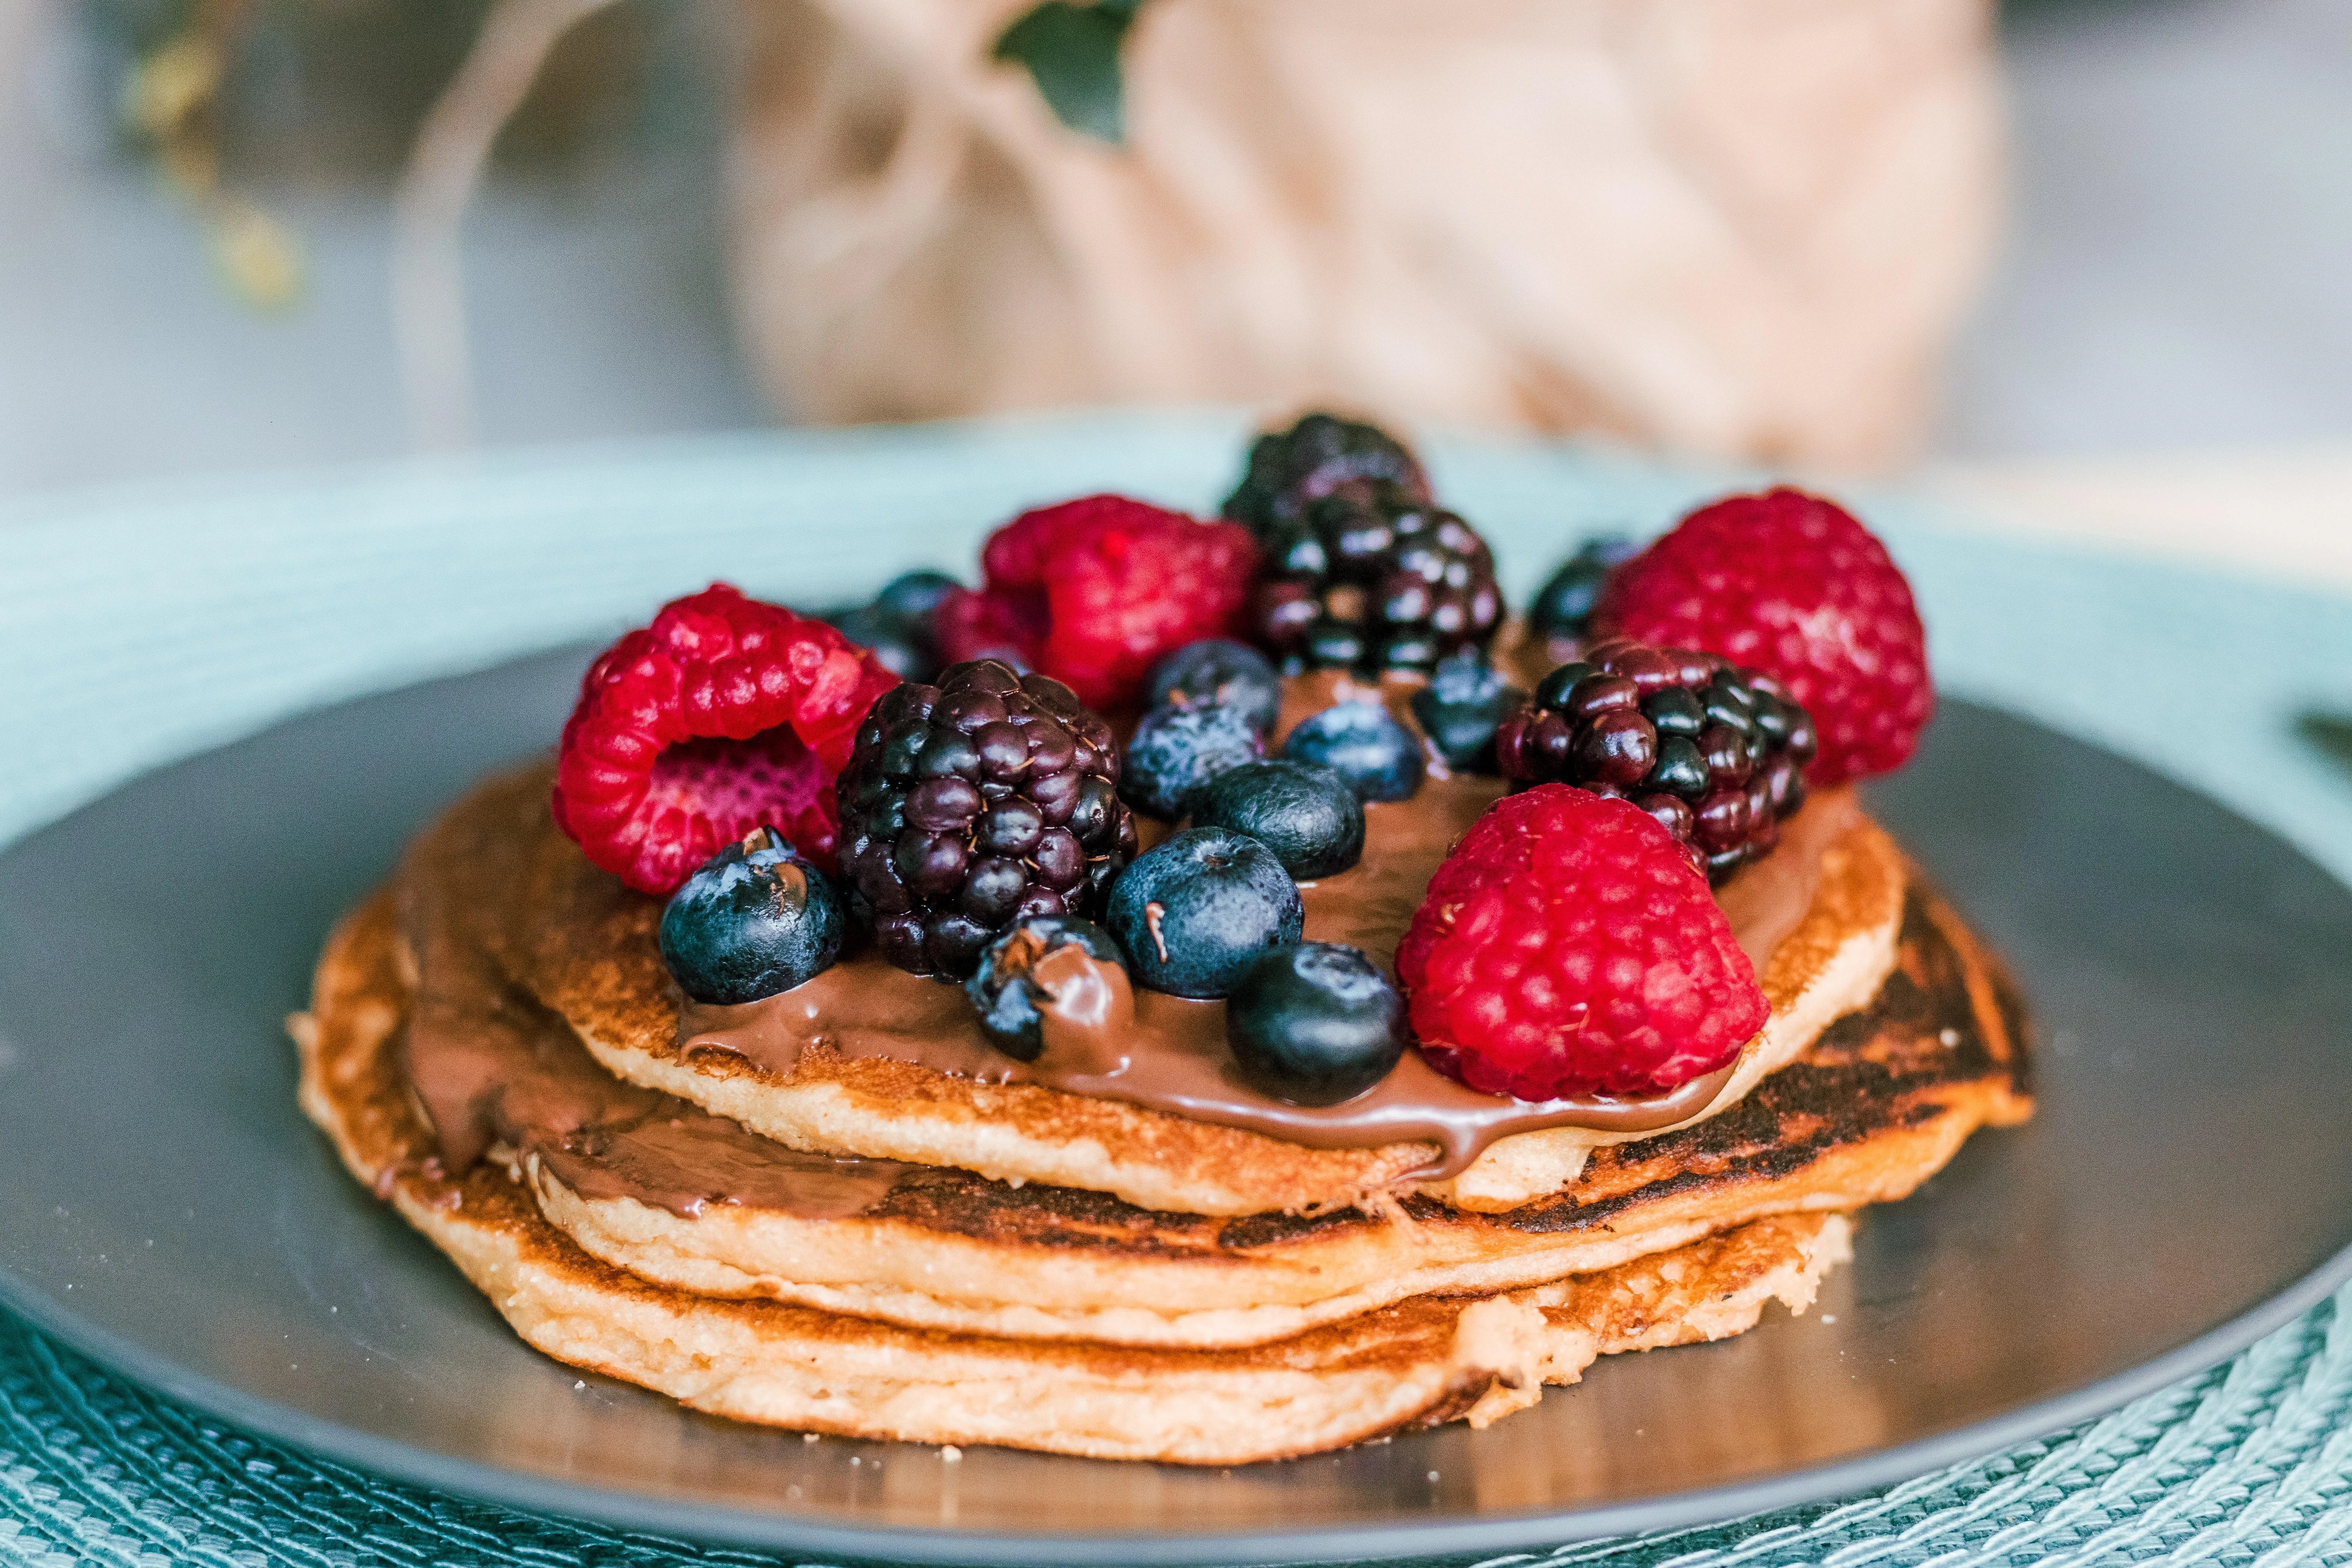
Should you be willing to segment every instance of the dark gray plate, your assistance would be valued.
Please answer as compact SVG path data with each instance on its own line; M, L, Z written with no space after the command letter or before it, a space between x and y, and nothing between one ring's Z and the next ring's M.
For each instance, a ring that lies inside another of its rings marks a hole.
M927 1447L800 1438L697 1416L641 1391L575 1373L526 1349L441 1258L344 1177L292 1103L293 1055L281 1032L328 923L386 871L405 836L483 770L554 735L582 659L553 656L320 713L142 780L0 857L0 1299L97 1358L257 1432L413 1481L630 1525L828 1553L971 1562L1225 1562L1475 1551L1687 1523L1878 1484L2080 1420L2219 1359L2315 1301L2352 1268L2352 1152L2341 1119L2352 1097L2352 894L2274 838L2132 764L2011 717L1953 703L1916 763L1873 803L2015 965L2044 1026L2042 1114L2025 1130L1981 1134L1916 1197L1873 1215L1814 1313L1720 1344L1613 1360L1484 1434L1456 1427L1316 1459L1217 1472L974 1450L952 1466Z

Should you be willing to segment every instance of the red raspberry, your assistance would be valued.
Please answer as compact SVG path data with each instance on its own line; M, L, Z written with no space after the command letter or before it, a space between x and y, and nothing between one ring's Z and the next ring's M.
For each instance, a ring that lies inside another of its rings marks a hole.
M866 710L898 679L835 629L720 584L663 606L650 626L627 633L593 663L562 737L553 800L555 820L593 863L641 891L667 897L716 850L765 824L779 829L803 856L831 869L838 825L834 780L848 757Z
M1633 805L1554 783L1504 798L1473 825L1437 872L1396 956L1420 1049L1434 1068L1476 1089L1531 1100L1587 1094L1654 1095L1729 1063L1764 1024L1769 1007L1705 879L1670 832Z
M1597 635L1710 651L1777 678L1814 719L1821 746L1806 775L1816 787L1895 770L1908 760L1935 708L1923 629L1909 585L1879 541L1852 514L1828 500L1782 487L1761 494L1728 497L1701 509L1610 575L1592 619Z
M1089 707L1116 710L1138 706L1144 679L1158 658L1187 644L1234 630L1250 586L1256 552L1246 531L1231 522L1201 521L1124 497L1102 494L1024 513L992 534L983 551L984 588L952 592L936 612L935 636L946 662L1010 655L1019 664L1062 680Z

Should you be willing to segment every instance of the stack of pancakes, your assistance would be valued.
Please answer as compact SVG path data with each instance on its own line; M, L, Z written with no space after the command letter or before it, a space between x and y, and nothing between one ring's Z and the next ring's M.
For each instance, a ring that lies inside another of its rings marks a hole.
M1752 1327L1770 1299L1801 1311L1847 1250L1851 1214L1909 1193L1977 1128L2029 1113L2021 1007L1997 963L1843 791L1820 796L1792 824L1776 878L1743 879L1727 890L1727 911L1753 951L1772 1017L1712 1100L1681 1124L1652 1133L1551 1128L1492 1142L1467 1168L1443 1174L1439 1149L1306 1147L1241 1129L1035 1085L992 1082L818 1042L782 1068L698 1047L657 952L658 901L625 890L554 828L547 772L492 781L429 829L394 881L341 923L319 966L313 1011L294 1019L304 1104L350 1168L448 1254L530 1344L563 1361L662 1391L696 1409L806 1431L1219 1465L1314 1452L1426 1424L1505 1415L1603 1354L1714 1339ZM1308 913L1308 940L1346 940L1386 960L1418 900L1349 900L1346 876L1324 883ZM1431 838L1429 812L1468 820L1502 787L1496 781L1435 780L1406 805L1370 807L1371 853ZM957 994L855 958L855 993L883 1005L909 984ZM1749 900L1778 899L1778 921L1727 909L1748 882Z

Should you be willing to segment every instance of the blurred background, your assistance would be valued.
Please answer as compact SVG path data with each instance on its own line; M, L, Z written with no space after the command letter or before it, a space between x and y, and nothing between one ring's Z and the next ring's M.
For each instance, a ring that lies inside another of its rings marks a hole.
M1867 474L1927 470L2028 510L2063 495L2079 518L2118 504L2143 528L2196 530L2245 500L2352 535L2352 4L2308 0L0 0L0 492L463 448L1104 403L1340 401L1396 418L1578 433L1671 453Z

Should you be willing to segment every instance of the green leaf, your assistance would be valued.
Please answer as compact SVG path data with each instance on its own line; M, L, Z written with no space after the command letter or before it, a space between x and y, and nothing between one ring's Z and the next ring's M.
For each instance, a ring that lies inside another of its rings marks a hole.
M2306 711L2298 717L2296 729L2305 741L2347 768L2352 768L2352 719L2315 710Z
M992 47L994 59L1024 65L1047 105L1069 130L1117 145L1124 142L1123 85L1118 50L1142 0L1097 0L1083 6L1066 0L1045 0L1010 25Z

